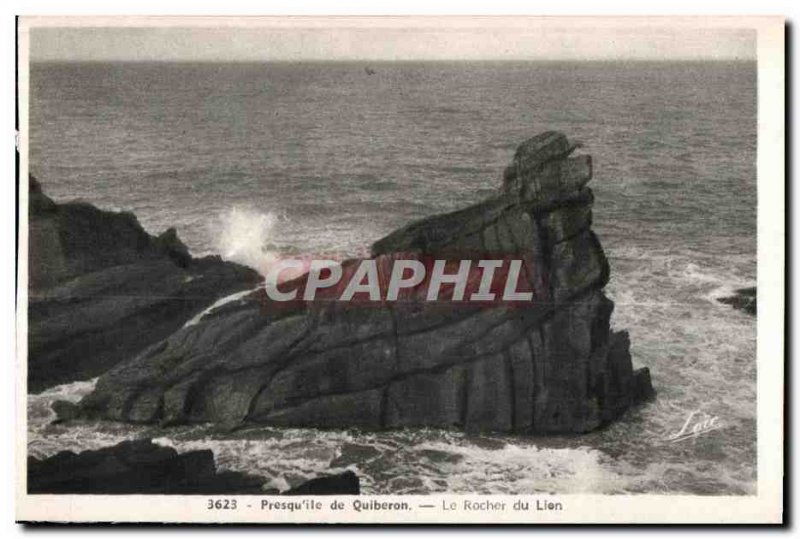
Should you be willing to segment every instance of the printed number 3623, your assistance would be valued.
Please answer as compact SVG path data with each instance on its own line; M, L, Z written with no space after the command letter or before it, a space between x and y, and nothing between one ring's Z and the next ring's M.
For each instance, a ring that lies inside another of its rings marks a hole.
M212 509L221 510L228 510L226 509L235 510L237 507L237 503L235 499L209 499L207 509L212 510Z

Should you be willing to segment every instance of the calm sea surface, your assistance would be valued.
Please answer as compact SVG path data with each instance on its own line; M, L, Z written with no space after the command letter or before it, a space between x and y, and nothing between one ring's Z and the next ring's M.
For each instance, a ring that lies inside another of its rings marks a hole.
M756 63L369 63L375 74L368 76L362 63L238 64L34 64L31 75L30 168L56 200L84 199L103 208L134 211L147 230L156 234L173 225L195 254L216 253L257 268L274 253L324 253L334 256L362 254L371 242L413 219L458 208L482 199L499 186L501 173L519 142L544 130L558 130L585 143L583 151L594 156L595 227L613 267L608 292L616 304L612 325L630 331L635 365L650 367L658 394L656 402L633 410L606 430L578 437L525 438L504 436L467 437L463 434L428 430L381 433L256 429L230 435L199 426L160 430L106 423L48 427L53 398L78 399L92 388L92 382L69 384L29 398L29 452L37 455L105 445L133 436L150 435L179 448L214 448L221 467L262 473L281 489L331 467L356 469L367 493L470 492L499 493L578 492L754 493L756 474L756 319L715 301L735 288L756 283ZM667 440L694 410L718 416L724 428L692 440L672 444Z

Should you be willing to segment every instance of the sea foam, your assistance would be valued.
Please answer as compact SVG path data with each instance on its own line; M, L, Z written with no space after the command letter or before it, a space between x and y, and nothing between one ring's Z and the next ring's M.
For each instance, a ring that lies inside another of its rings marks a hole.
M271 240L276 232L277 216L271 212L262 213L252 209L240 207L233 207L219 215L214 225L216 247L223 259L249 266L264 275L268 272L270 267L278 258L277 250Z

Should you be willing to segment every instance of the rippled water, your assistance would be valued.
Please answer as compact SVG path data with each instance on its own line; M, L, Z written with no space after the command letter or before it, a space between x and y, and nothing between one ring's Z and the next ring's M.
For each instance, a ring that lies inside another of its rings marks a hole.
M755 490L756 421L755 319L715 300L737 287L755 284L756 270L756 63L734 63L418 63L373 64L376 74L368 77L360 64L37 64L32 69L31 170L57 200L84 198L102 207L132 210L151 233L173 225L195 253L214 252L256 266L278 253L360 254L369 243L412 219L461 207L484 197L499 185L500 175L520 141L543 130L555 129L584 142L595 163L595 228L610 259L613 274L607 291L616 303L613 326L630 330L634 363L650 367L659 398L606 429L580 437L469 437L456 433L425 430L378 434L261 429L224 434L203 426L163 431L105 423L50 427L47 403L55 397L77 399L92 386L88 383L71 384L29 398L30 451L37 454L105 445L131 436L148 435L180 448L212 447L222 467L260 472L280 487L334 466L358 469L368 492L632 492L751 493ZM666 441L695 409L720 417L723 429L678 444Z

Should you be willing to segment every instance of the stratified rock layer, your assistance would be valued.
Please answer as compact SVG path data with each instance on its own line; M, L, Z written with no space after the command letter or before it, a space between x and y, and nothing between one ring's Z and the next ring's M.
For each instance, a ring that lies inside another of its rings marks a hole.
M522 143L504 174L502 191L490 199L466 209L412 223L375 243L372 250L384 283L393 258L436 257L452 259L509 256L527 261L525 276L535 295L527 305L496 303L492 305L429 303L413 296L371 307L323 301L288 305L273 304L260 292L212 312L197 324L181 330L100 378L95 390L80 403L79 415L125 421L151 423L215 422L231 427L247 423L328 428L353 427L379 429L422 426L525 433L586 432L616 417L637 400L653 394L647 370L633 371L627 332L610 332L609 321L614 305L602 292L609 278L609 266L591 226L593 194L586 186L592 175L589 156L569 157L576 146L560 133L548 132ZM353 262L344 263L346 275Z
M133 214L103 211L82 202L58 204L42 193L39 183L31 176L29 195L29 325L28 378L29 390L38 391L52 385L95 377L124 359L130 359L150 345L164 339L216 300L237 291L255 288L260 279L255 271L212 257L193 259L172 228L156 238L144 231Z

